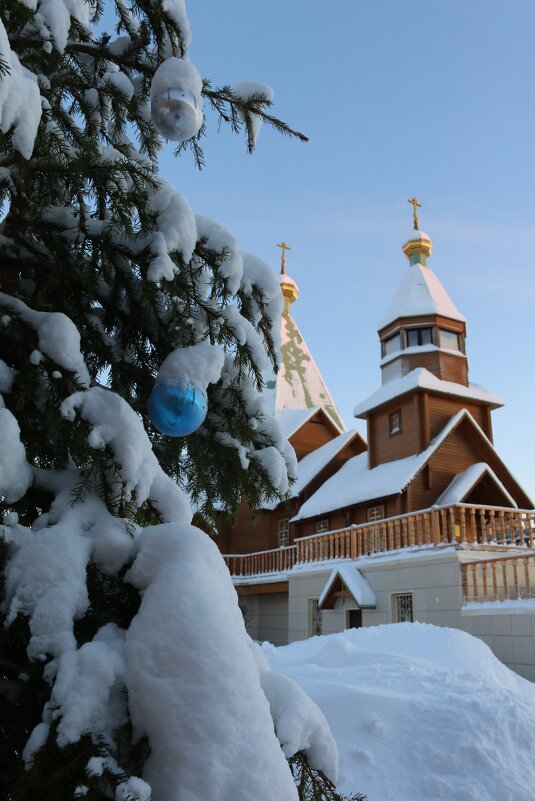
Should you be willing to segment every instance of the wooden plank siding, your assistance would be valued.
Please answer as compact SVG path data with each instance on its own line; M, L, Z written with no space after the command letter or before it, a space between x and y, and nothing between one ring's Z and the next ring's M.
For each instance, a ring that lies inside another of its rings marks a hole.
M454 352L434 351L419 354L416 353L404 355L401 350L402 371L402 375L405 375L414 369L420 367L426 368L428 370L440 379L468 386L468 366L466 357L462 354Z
M334 530L341 529L353 525L364 524L368 522L368 509L374 506L383 505L385 517L392 517L403 513L401 498L400 496L393 496L386 498L373 499L361 504L355 505L306 519L295 524L295 539L312 535L316 533L316 521L328 518L329 522L329 529Z
M235 522L231 525L227 520L220 523L220 535L217 541L220 550L225 553L243 554L263 550L278 548L278 521L285 518L290 519L297 514L299 507L327 480L338 471L347 460L366 450L366 444L360 434L356 434L355 438L340 451L302 492L299 497L283 502L274 510L261 510L253 516L245 503L240 506ZM296 535L294 524L290 524L289 543L293 543ZM290 441L293 446L294 441L293 436Z
M371 444L369 464L370 469L382 463L404 458L414 453L421 436L419 430L419 418L417 392L393 401L383 406L379 410L370 412L367 419L372 422L368 429L368 437ZM401 431L390 436L390 415L397 411L401 411Z
M459 410L463 408L467 409L481 428L487 437L492 441L492 431L489 425L490 419L490 413L487 405L476 403L467 399L441 396L429 393L428 409L430 430L430 435L431 439L437 436L447 423Z
M327 415L323 410L317 410L319 411L297 431L291 436L289 440L294 449L299 460L309 453L315 450L335 438L340 433Z
M490 423L490 412L487 405L468 401L464 398L446 397L429 392L416 391L401 398L396 399L376 410L371 411L367 417L369 442L369 465L370 469L380 464L404 458L415 453L422 452L441 431L450 419L461 409L466 408L492 443L492 429ZM401 432L390 436L390 415L397 411L401 411Z
M280 582L240 585L236 586L236 589L238 596L258 595L262 595L280 593L288 593L288 588L289 584L288 581L280 581Z

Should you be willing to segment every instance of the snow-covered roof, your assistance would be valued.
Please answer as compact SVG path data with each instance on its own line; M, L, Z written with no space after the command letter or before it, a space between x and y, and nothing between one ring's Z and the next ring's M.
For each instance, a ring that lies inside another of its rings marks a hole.
M275 409L304 409L312 407L322 407L328 414L339 431L344 431L346 427L316 363L297 325L288 310L282 314L281 329L281 347L282 363L276 378L275 393Z
M411 371L401 378L391 380L386 383L376 392L356 406L353 413L355 417L364 417L366 413L416 388L425 389L487 403L496 408L503 405L503 401L499 396L479 385L471 383L467 386L461 384L440 379L425 368L420 367Z
M433 344L427 344L425 345L418 345L405 348L401 348L388 354L381 359L380 366L382 367L403 355L404 356L433 352L446 353L447 355L456 356L465 359L467 358L465 354L460 351L451 349L443 348Z
M287 440L294 434L317 412L319 407L311 407L309 408L284 408L275 410L275 417L282 429L282 433Z
M298 513L291 521L295 522L356 504L375 498L384 497L399 493L414 474L420 467L420 458L415 456L383 464L368 470L368 453L362 453L346 462L337 473L325 482L301 507Z
M449 420L442 430L432 441L426 450L418 454L379 465L371 469L368 468L368 456L366 452L350 459L302 505L297 515L292 518L292 522L298 521L364 502L401 493L423 467L432 455L465 416L471 420L491 447L491 443L468 411L463 408Z
M305 456L304 458L299 461L297 466L298 470L297 480L290 490L290 497L298 497L300 494L329 463L339 454L342 449L360 435L355 429L341 434ZM273 502L262 506L266 509L275 509L279 502Z
M488 474L502 492L507 499L511 502L512 506L517 507L515 500L510 494L491 468L485 463L477 463L467 468L465 471L455 476L450 484L442 494L437 501L437 506L446 506L463 502L466 497L484 475Z
M378 326L380 330L398 318L434 315L439 315L465 323L466 319L458 310L435 274L430 267L416 262L407 267L391 304L386 314ZM414 235L411 239L415 239Z
M362 608L376 608L376 596L374 591L368 582L357 569L353 566L347 564L336 567L332 572L320 596L318 603L320 609L322 608L336 579L340 577L358 605Z

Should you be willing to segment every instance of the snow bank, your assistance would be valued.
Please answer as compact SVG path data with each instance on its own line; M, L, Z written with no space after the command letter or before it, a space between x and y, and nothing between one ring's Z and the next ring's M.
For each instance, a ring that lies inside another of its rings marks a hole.
M263 646L272 668L294 679L321 708L335 737L340 755L339 792L359 792L367 793L369 801L497 801L515 801L532 798L535 781L535 686L506 668L481 641L461 631L417 623L409 623L348 630L339 634L314 638L279 648Z

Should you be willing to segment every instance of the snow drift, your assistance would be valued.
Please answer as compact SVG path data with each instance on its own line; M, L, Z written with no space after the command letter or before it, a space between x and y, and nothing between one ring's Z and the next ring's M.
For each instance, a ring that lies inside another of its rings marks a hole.
M320 637L278 648L265 644L263 649L273 669L295 679L323 711L337 742L340 758L339 792L365 792L370 801L515 801L534 798L535 790L535 686L503 666L483 642L461 631L417 623L406 623L361 629Z

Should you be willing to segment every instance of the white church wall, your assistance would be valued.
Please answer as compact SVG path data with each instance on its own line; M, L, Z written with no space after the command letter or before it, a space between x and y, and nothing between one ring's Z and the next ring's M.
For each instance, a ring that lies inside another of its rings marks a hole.
M243 596L239 600L243 612L247 630L251 637L258 641L268 641L276 645L283 645L288 643L288 595L284 593L274 593L272 594Z
M458 625L458 617L461 604L461 589L459 567L456 551L429 553L420 557L413 555L409 558L394 559L390 557L376 560L358 568L375 592L377 603L376 608L363 610L363 625L376 625L385 623L396 622L395 611L395 595L410 595L412 603L413 620L438 625Z
M376 594L377 608L362 610L362 626L378 625L395 622L395 597L399 594L411 595L414 621L461 629L484 641L499 659L510 668L531 681L535 681L535 609L527 607L517 614L507 614L507 608L498 606L485 609L463 608L461 582L460 561L471 561L478 558L478 553L463 551L441 551L397 559L388 556L359 562L358 567ZM312 604L318 600L331 573L331 567L289 575L289 594L281 593L271 595L245 596L239 602L245 601L247 629L254 639L271 641L275 644L283 644L311 636ZM321 633L328 634L342 631L348 626L349 610L358 608L356 603L346 600L337 602L335 609L324 610L321 614ZM490 553L480 553L479 558L490 557Z
M325 585L332 571L332 568L311 572L306 572L289 575L288 637L290 642L307 638L310 632L311 601L318 600ZM343 624L340 628L329 628L329 633L345 629ZM324 612L321 617L324 622Z
M486 643L496 656L510 668L525 678L535 682L535 611L526 609L516 614L503 614L498 606L496 612L487 611L477 614L465 611L461 614L458 627L477 637Z

